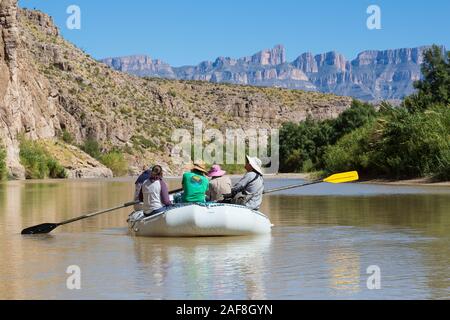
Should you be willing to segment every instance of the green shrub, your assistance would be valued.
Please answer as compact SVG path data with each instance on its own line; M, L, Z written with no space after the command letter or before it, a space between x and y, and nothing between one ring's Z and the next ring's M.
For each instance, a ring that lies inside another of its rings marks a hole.
M355 100L354 100L351 107L347 110L342 113L333 123L334 135L333 139L332 144L336 143L340 138L356 129L362 127L373 120L376 117L377 113L375 109L372 105Z
M92 138L88 138L83 144L80 148L82 150L88 154L92 157L96 159L100 159L101 153L100 144L96 140Z
M172 89L168 91L168 95L169 95L174 98L177 96L177 92Z
M328 173L356 169L364 175L397 178L433 177L442 180L450 180L450 54L444 55L440 47L434 46L424 54L424 63L422 69L423 79L415 83L417 92L405 100L401 107L393 107L386 103L382 104L378 113L370 105L356 101L353 102L352 107L343 113L335 120L321 121L307 120L299 124L288 123L283 125L280 131L280 158L281 170L285 172L316 170L325 169Z
M47 165L49 173L48 176L51 178L60 178L62 179L67 178L67 174L65 169L54 159L52 158L48 158L47 161Z
M446 171L447 155L450 149L450 108L442 106L430 107L427 112L417 112L411 113L405 108L393 108L390 113L381 119L378 131L381 135L374 143L374 151L371 157L371 162L373 167L378 173L399 178L433 176L438 174L437 170L445 174Z
M20 160L25 169L26 179L44 179L48 178L57 179L62 179L67 178L67 174L64 168L40 145L37 142L20 138Z
M62 132L62 140L67 143L70 144L72 144L74 142L74 138L72 136L68 131L64 129Z
M335 144L340 138L372 121L376 117L377 113L372 105L354 100L351 107L340 115L337 119L331 120L319 121L308 119L298 124L288 123L283 125L280 131L280 168L282 172L309 172L322 169L326 166L324 160L324 155L328 147Z
M442 151L437 160L437 165L435 169L434 175L433 175L436 179L444 181L450 181L450 147L449 149L443 150Z
M128 174L128 164L124 157L123 151L117 150L113 150L109 152L105 153L102 152L99 142L92 138L88 138L80 148L89 155L97 160L110 169L111 169L115 176L122 176Z
M311 159L307 159L307 160L303 162L302 172L307 173L314 171L314 165Z
M282 163L282 171L285 172L294 172L296 173L301 171L305 157L302 152L301 150L297 149L290 151L286 158L283 158Z
M328 172L333 172L353 170L359 170L363 175L397 178L433 177L443 180L450 179L450 108L436 105L425 112L410 112L405 108L397 108L385 109L377 121L354 131L340 139L336 145L329 147L325 155L325 167Z
M115 176L123 176L127 174L128 172L128 164L124 157L123 153L122 153L118 151L112 151L101 156L99 160L104 164L104 165L112 170Z
M158 147L157 146L157 145L148 139L140 135L136 136L133 136L131 140L135 146L144 148L145 149L149 149Z
M342 172L356 170L363 172L369 172L370 135L373 129L373 124L367 124L366 126L359 128L348 134L338 141L338 143L328 148L324 156L325 168L326 172L329 173Z
M240 164L225 164L221 165L222 170L224 170L228 173L226 174L242 174L246 172L244 165Z
M8 171L6 163L6 159L7 153L6 155L6 150L1 145L0 150L0 180L5 180L7 177Z

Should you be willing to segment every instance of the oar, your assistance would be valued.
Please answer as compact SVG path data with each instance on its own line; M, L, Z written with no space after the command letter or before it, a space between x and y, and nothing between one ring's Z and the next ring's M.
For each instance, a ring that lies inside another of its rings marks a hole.
M350 172L335 174L325 179L323 179L307 183L297 185L293 185L279 188L271 190L265 191L264 194L274 193L277 192L287 190L303 187L322 183L328 183L337 184L351 182L359 180L359 177L358 172L354 171Z
M134 202L129 202L117 207L112 208L88 214L75 218L65 221L58 223L46 223L31 227L23 230L21 234L24 235L47 234L49 233L58 227L89 218L90 218L106 213L129 207L140 203L140 201L132 201ZM176 189L178 190L171 191L170 194L178 193L184 190L182 189Z

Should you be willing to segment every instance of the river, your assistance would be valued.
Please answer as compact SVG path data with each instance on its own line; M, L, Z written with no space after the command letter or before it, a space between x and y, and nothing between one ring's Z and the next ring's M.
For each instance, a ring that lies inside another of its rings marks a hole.
M0 299L7 299L311 299L450 299L450 187L389 186L362 184L330 185L317 185L265 197L261 211L268 215L275 226L271 236L263 237L165 239L157 238L133 238L127 234L126 221L130 210L121 210L58 228L50 235L21 237L20 232L23 228L45 222L57 222L90 212L119 205L130 200L133 190L132 179L115 180L6 182L0 184ZM81 290L68 290L67 280L71 275L66 272L69 266L79 266ZM266 184L268 189L300 182L296 180L269 179ZM170 179L170 188L178 188L178 182Z

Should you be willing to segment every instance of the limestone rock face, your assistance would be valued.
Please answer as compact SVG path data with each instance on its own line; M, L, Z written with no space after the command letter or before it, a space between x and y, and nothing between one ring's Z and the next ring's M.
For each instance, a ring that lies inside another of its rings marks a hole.
M166 63L160 60L153 60L150 56L141 55L139 56L134 56L118 58L108 58L103 60L103 62L109 65L113 66L114 69L121 71L126 71L137 75L148 76L152 76L157 75L161 77L168 78L176 78L175 74L170 66Z
M62 114L59 105L59 94L57 90L53 89L48 80L35 69L28 51L23 44L21 36L21 28L18 17L17 0L0 0L0 47L5 49L0 51L0 139L7 152L7 163L11 176L21 179L25 178L25 171L19 160L19 145L18 138L21 134L30 140L54 138L61 128L58 116ZM39 25L48 36L57 37L59 33L49 16L31 11L23 11L19 14L24 15L28 20ZM97 166L105 168L101 165Z
M19 153L17 136L20 132L33 139L51 137L55 135L55 126L54 119L56 115L55 101L48 90L48 83L45 78L41 77L31 70L23 59L25 54L22 50L19 38L20 34L17 17L18 13L16 0L0 0L0 44L5 50L0 50L0 112L2 123L0 130L0 137L7 151L7 164L13 176L20 178L24 178L24 170L19 161Z
M278 45L271 49L267 49L260 52L256 54L251 57L241 59L240 61L244 63L248 63L265 66L267 65L274 66L286 63L286 54L285 49L282 45Z
M315 73L319 72L319 70L317 62L313 54L311 53L304 53L296 59L293 63L294 66L299 69L306 73Z

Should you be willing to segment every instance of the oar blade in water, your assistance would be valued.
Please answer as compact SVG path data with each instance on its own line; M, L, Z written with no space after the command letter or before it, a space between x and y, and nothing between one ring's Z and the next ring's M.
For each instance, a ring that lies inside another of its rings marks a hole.
M21 234L24 235L28 235L47 234L49 233L59 226L58 224L46 223L40 225L28 228L23 230Z
M342 183L351 182L359 180L359 177L358 172L354 171L353 172L349 172L337 174L331 176L324 180L324 182L337 184Z

